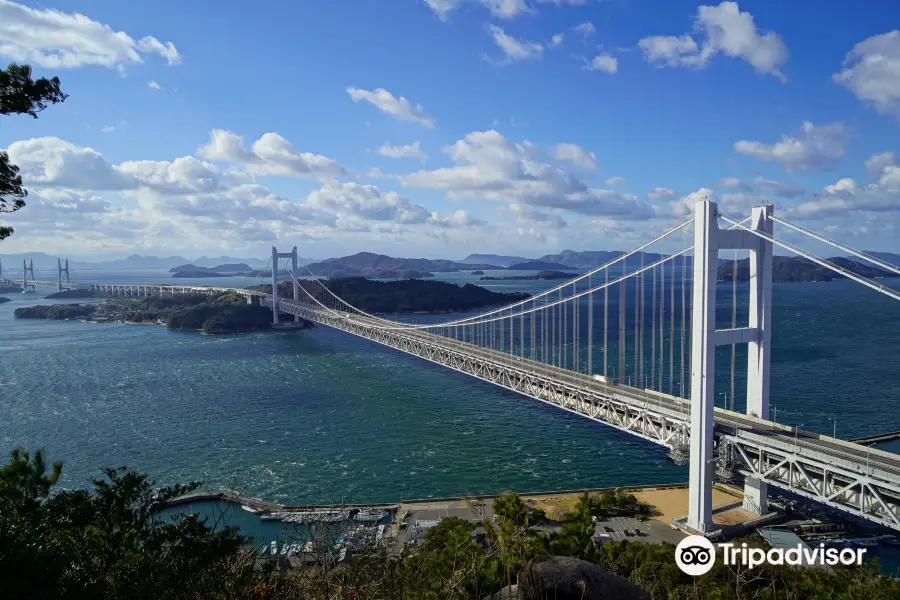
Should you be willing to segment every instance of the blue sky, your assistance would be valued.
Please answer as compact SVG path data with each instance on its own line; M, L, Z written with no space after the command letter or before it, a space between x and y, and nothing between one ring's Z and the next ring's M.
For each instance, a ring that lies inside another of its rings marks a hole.
M111 257L132 253L264 255L270 245L298 245L305 256L322 257L366 250L401 255L460 257L472 252L538 255L561 250L627 248L684 219L694 198L707 195L735 214L763 200L775 200L779 213L857 246L899 251L900 157L896 139L900 122L900 31L900 6L890 0L703 3L673 0L391 0L384 2L337 0L253 7L228 0L209 8L189 2L51 2L21 4L0 0L0 60L31 63L38 75L58 75L71 98L34 119L6 116L0 124L0 144L20 166L31 194L28 207L6 219L18 232L1 247L4 253L34 250Z

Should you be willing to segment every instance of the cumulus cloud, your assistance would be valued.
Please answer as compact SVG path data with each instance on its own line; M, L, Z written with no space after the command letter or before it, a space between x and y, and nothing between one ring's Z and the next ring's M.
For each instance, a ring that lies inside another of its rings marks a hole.
M156 37L148 36L136 40L123 31L116 32L109 26L78 13L68 13L53 9L32 8L6 0L0 0L0 54L18 62L34 64L51 69L73 68L92 65L123 69L128 65L144 63L144 56L155 54L163 58L170 65L179 64L181 56L172 42L160 42Z
M588 37L592 35L596 32L596 28L591 21L586 21L582 23L573 27L573 29L584 37Z
M858 99L874 106L879 112L900 117L900 30L894 30L888 33L872 36L856 44L846 57L842 70L832 76L833 81L845 86L853 92Z
M454 165L433 170L422 170L397 177L403 187L443 190L449 199L477 199L562 209L586 215L615 215L625 219L653 217L654 212L631 195L602 189L592 189L571 172L561 167L541 161L539 148L530 143L515 144L495 130L471 132L454 144L443 149Z
M610 186L621 185L627 183L626 178L619 176L614 176L605 180L605 184Z
M346 91L355 102L363 101L368 102L384 113L401 120L413 121L429 128L434 127L435 118L425 113L421 105L413 105L403 96L398 98L382 87L372 91L349 87Z
M509 35L500 27L493 25L489 25L488 29L494 41L504 54L504 62L510 63L525 60L533 60L540 59L544 52L544 48L542 44L538 42L531 42L517 39Z
M558 46L562 44L564 40L564 33L559 33L552 36L549 46L553 47Z
M279 175L304 178L334 177L347 174L347 170L336 161L321 155L305 152L297 152L288 141L277 133L264 133L247 151L243 146L243 138L228 130L216 129L211 132L209 142L198 150L199 156L214 161L226 161L243 165L251 172L258 175Z
M377 149L377 153L382 156L395 159L406 158L416 158L423 161L427 160L428 156L422 149L419 141L416 141L411 144L403 145L395 145L385 144Z
M587 70L601 71L610 74L615 74L618 69L618 62L616 58L607 54L602 54L594 57L584 68Z
M515 216L517 224L521 226L537 224L555 229L562 229L569 225L560 215L543 211L537 210L529 206L515 203L509 205L508 209L509 213Z
M418 224L427 222L432 213L423 206L416 204L394 192L385 192L373 185L364 185L348 182L329 181L321 189L311 192L306 198L303 204L307 207L340 214L348 214L368 220L383 221L391 221L402 224Z
M777 33L771 31L761 32L757 27L750 12L741 12L737 2L726 1L716 6L700 6L694 21L694 33L677 36L652 36L641 39L638 44L644 54L646 60L659 66L705 68L714 56L721 54L746 61L759 73L772 75L784 80L784 76L780 69L788 57L787 47ZM698 36L703 40L698 44Z
M131 189L137 186L137 182L130 176L120 172L107 162L100 153L89 147L80 147L58 138L50 136L14 142L7 149L10 161L20 167L23 179L31 185L86 190L120 190Z
M554 155L557 160L565 161L589 169L597 169L595 153L586 150L575 144L567 143L559 143L554 148Z
M721 179L718 184L720 187L737 190L738 192L751 194L765 194L777 196L785 198L794 198L804 194L804 189L789 182L785 182L770 180L760 176L749 182L734 177Z
M148 80L148 87L152 89L158 90L162 90L161 86L155 81L154 80L150 80L149 82Z
M844 155L843 141L844 127L839 123L817 126L806 120L802 125L803 133L801 137L782 136L781 140L773 144L766 144L756 141L742 140L734 143L735 151L746 156L750 156L764 161L778 163L789 172L808 170L812 168L825 169L833 168Z

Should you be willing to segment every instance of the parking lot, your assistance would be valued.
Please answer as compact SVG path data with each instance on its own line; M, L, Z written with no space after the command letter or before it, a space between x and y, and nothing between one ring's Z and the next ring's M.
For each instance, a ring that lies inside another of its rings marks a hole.
M666 543L676 544L685 536L680 531L674 530L666 524L652 520L642 522L634 518L626 517L612 517L607 520L595 522L595 538L599 538L601 542L627 540L648 543Z

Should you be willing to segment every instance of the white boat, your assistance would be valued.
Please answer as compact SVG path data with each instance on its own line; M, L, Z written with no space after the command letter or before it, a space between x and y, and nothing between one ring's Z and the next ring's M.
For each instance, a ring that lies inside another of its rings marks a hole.
M287 555L288 549L289 549L289 545L286 543L284 543L280 552L281 555L283 556Z
M271 555L277 555L278 550L277 547L277 542L275 541L271 541L270 546Z
M245 511L255 514L262 512L262 510L252 507L246 504L242 504L240 508Z

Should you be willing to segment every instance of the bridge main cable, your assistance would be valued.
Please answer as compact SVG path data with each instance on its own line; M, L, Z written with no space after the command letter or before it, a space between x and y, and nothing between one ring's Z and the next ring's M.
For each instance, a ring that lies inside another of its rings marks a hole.
M432 324L425 327L413 324L403 324L370 314L348 303L339 297L317 279L316 281L331 295L362 315L379 321L388 322L403 328L415 329L475 324L475 322L492 322L490 321L477 321L488 316L504 312L547 296L554 292L561 291L565 288L608 268L638 253L657 242L682 229L694 221L692 217L639 247L612 260L605 264L597 267L559 285L523 300L494 310L453 321ZM310 271L307 266L307 271L314 277L318 277ZM601 289L603 287L596 287L594 291ZM563 300L572 300L573 296Z
M830 270L875 290L896 300L900 300L900 292L852 272L815 255L790 244L779 240L769 235L747 227L724 214L719 211L718 216L728 222L767 241L810 260Z

